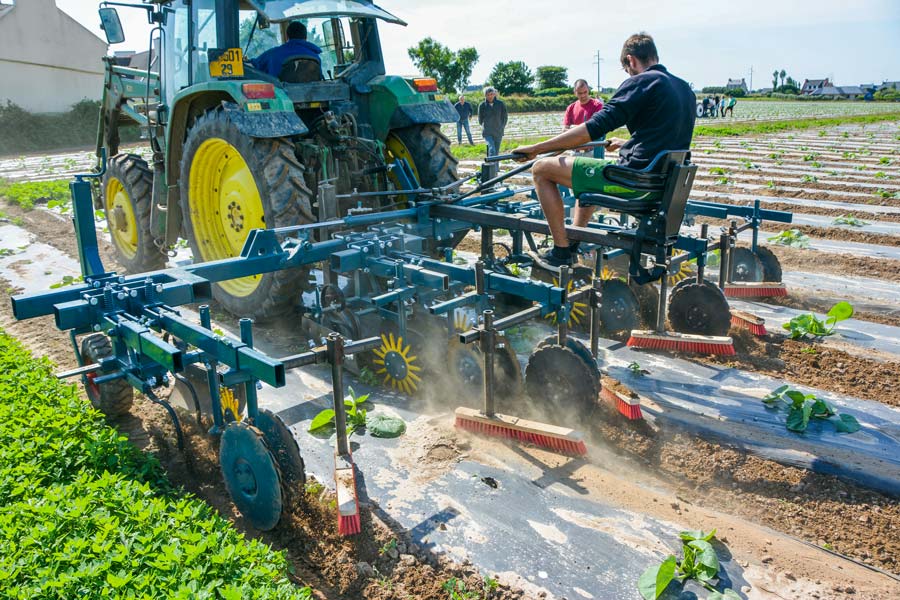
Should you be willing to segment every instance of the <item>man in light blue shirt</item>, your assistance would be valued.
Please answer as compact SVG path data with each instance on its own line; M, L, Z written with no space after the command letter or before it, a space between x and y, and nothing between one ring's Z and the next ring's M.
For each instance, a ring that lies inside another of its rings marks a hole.
M251 61L254 67L274 77L278 77L284 64L288 60L307 56L321 63L320 55L322 51L317 45L307 41L307 28L301 21L292 21L288 27L286 32L288 40L284 44L270 49Z

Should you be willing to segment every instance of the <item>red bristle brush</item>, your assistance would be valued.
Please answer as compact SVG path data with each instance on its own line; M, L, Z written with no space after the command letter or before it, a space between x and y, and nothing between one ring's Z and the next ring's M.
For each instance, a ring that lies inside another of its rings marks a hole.
M752 297L765 297L788 296L785 284L780 282L743 282L741 283L726 283L724 289L724 296L729 297L743 298Z
M767 335L767 331L765 325L765 320L759 317L746 312L731 310L731 322L732 326L746 329L754 335L762 337Z
M355 480L355 467L350 456L342 456L336 452L335 457L335 478L337 502L338 531L340 535L352 535L361 532L361 522Z
M654 331L640 330L633 330L626 345L630 347L650 349L673 350L703 354L730 355L735 355L732 338L724 336L703 336L670 332L659 333Z
M613 390L608 387L601 388L601 397L614 405L617 411L630 420L638 420L643 418L639 398L629 396Z
M455 426L474 433L525 442L564 454L575 456L583 456L587 454L587 448L581 433L571 429L500 414L487 416L477 409L458 407L455 412Z

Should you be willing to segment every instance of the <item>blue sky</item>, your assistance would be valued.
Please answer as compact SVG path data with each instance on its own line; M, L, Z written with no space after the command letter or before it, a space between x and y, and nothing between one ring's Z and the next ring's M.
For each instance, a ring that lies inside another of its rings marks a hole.
M523 60L532 68L547 64L567 66L571 80L583 76L593 84L598 76L593 54L601 52L600 79L603 86L616 86L626 77L617 64L621 44L628 35L643 29L655 37L662 61L672 71L696 86L723 85L728 77L749 79L752 65L754 87L771 86L771 72L783 68L795 79L830 77L838 86L900 79L900 0L730 0L631 1L618 3L559 0L424 0L382 0L377 4L407 21L409 26L382 25L380 31L389 73L412 74L415 70L405 51L423 37L430 36L454 49L474 45L482 56L473 73L472 84L483 81L497 61ZM117 49L136 49L145 44L147 27L142 11L119 9L129 39ZM87 0L57 0L58 6L98 34L96 4Z

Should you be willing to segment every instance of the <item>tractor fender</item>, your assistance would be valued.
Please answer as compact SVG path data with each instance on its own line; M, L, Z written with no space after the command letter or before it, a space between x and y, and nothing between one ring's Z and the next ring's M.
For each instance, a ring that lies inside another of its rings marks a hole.
M234 123L241 133L249 137L258 138L266 138L287 137L297 135L303 135L309 132L308 128L298 115L293 112L246 112L238 108L231 109L226 105L230 120Z
M449 101L445 100L441 102L431 102L415 104L399 105L391 116L390 123L390 129L404 128L415 124L432 123L452 123L458 121L458 113Z

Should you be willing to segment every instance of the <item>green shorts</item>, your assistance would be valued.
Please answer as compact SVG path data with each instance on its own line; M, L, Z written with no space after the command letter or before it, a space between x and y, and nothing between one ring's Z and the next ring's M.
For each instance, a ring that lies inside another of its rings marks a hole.
M659 194L638 191L606 180L603 175L603 167L617 162L613 160L598 159L587 157L575 157L572 172L572 192L576 197L582 193L599 193L629 199L651 199Z

